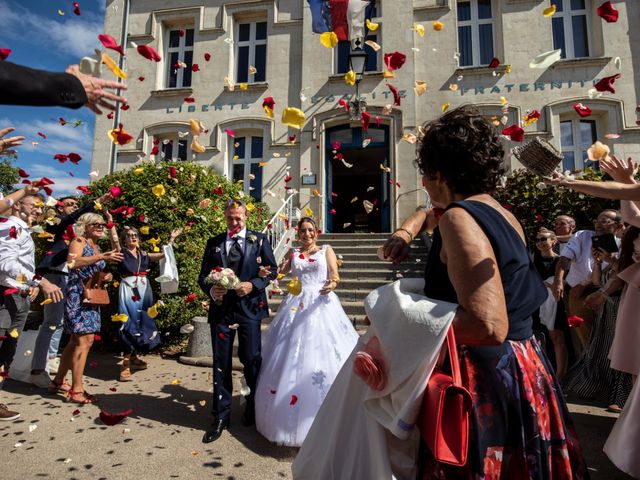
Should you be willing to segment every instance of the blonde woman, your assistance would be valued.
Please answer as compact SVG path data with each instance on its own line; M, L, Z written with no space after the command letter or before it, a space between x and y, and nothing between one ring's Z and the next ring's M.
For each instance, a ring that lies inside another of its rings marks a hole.
M83 374L88 354L94 340L95 333L100 332L100 307L83 305L83 294L84 284L96 273L104 270L107 262L120 262L123 258L122 254L114 250L102 253L97 242L104 237L106 224L102 216L94 213L86 213L79 218L75 227L77 237L70 242L68 260L69 271L65 309L65 327L71 334L71 338L62 355L59 369L50 388L51 393L60 391L67 394L67 400L79 404L95 403L98 399L84 390L83 383ZM72 386L66 382L66 375L70 369L72 376ZM105 280L110 281L112 275L108 274ZM112 243L112 249L116 246Z

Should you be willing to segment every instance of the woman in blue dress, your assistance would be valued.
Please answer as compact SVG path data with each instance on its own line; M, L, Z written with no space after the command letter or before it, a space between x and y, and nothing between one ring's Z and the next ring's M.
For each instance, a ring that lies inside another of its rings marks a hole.
M123 261L117 266L121 279L118 292L119 298L119 313L127 315L128 319L123 324L119 332L119 337L124 356L119 375L119 381L131 381L132 370L142 370L147 368L147 363L138 357L138 353L145 353L157 347L161 341L154 319L155 315L150 316L148 310L153 304L153 295L147 276L150 262L157 262L164 258L164 252L148 253L140 248L140 234L138 230L132 227L125 227L121 235L120 242L117 248L123 255ZM169 245L173 245L174 241L182 230L177 228L171 233ZM111 234L113 238L117 238L114 227L112 227Z
M79 404L96 403L97 397L83 390L83 374L88 354L94 340L95 334L99 332L101 327L100 314L100 307L87 305L83 301L84 286L95 274L104 270L107 262L121 262L123 255L114 249L108 252L102 252L97 242L104 237L106 224L102 216L94 213L86 213L79 218L75 226L76 237L70 241L67 264L70 272L68 277L65 308L65 327L71 334L70 340L62 354L59 368L50 388L51 393L64 392L67 396L67 400ZM66 383L66 375L70 369L72 377L72 385ZM111 274L107 274L103 281L110 281ZM112 242L112 248L116 247Z

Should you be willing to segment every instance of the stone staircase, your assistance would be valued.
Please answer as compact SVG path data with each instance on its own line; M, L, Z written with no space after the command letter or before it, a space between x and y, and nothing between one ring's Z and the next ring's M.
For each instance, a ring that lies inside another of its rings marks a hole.
M356 327L365 327L365 313L363 305L364 298L374 289L403 277L423 277L426 258L426 251L420 240L415 240L412 245L412 255L408 260L398 265L393 265L389 262L381 261L377 255L377 249L384 244L389 234L354 233L350 234L334 234L328 233L321 236L318 243L331 245L339 259L342 259L343 263L339 270L341 281L335 292L340 299L344 310ZM265 323L270 322L282 301L283 296L273 295L269 303L272 314ZM286 277L279 282L284 286L290 277Z

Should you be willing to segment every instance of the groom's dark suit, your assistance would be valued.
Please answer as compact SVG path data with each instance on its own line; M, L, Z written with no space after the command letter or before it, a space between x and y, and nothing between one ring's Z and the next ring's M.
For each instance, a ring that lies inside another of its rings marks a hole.
M242 282L251 282L253 290L244 297L239 297L235 291L227 291L220 306L215 300L211 300L208 319L211 327L214 361L213 376L214 380L212 414L221 421L229 421L232 398L232 351L236 328L239 336L238 356L244 368L244 376L251 391L247 399L247 414L253 415L254 398L257 378L262 360L260 326L262 319L268 316L268 307L265 289L271 280L276 279L277 267L271 245L263 233L247 230L243 241L239 240L243 254L235 273ZM226 232L208 240L199 277L199 284L209 298L212 285L205 281L211 271L217 267L229 267L234 263L227 249L228 242L233 243ZM270 275L261 279L258 274L260 266L270 269Z

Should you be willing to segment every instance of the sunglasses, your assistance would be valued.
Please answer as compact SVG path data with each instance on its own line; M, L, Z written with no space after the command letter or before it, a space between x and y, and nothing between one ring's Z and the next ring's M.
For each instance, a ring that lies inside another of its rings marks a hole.
M93 228L105 228L106 226L106 224L104 223L92 223L88 225Z
M126 234L125 237L130 238L136 238L140 237L137 235L139 234L133 233L129 234Z
M548 237L538 237L537 239L536 237L536 242L539 243L543 242L552 238Z

